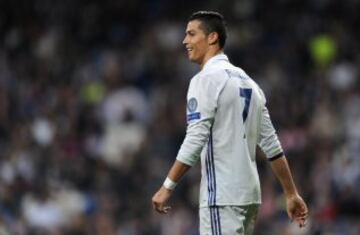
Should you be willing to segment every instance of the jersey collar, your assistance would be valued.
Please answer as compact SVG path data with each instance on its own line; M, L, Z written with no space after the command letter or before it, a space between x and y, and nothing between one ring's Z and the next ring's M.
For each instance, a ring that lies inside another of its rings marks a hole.
M227 56L223 53L219 53L221 54L218 54L209 59L205 64L203 68L203 70L220 61L229 61Z

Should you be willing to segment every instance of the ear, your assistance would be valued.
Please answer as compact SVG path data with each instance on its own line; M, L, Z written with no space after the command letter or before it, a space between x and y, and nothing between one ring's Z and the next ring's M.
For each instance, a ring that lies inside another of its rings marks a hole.
M208 36L208 43L209 45L213 45L217 43L218 43L219 36L217 32L211 32Z

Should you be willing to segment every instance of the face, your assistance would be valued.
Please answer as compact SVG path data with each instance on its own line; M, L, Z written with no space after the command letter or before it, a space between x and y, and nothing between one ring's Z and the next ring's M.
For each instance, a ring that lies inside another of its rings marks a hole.
M203 64L204 59L207 52L209 48L208 37L205 33L200 26L201 26L201 22L198 20L193 20L188 23L186 30L186 35L183 41L188 53L188 57L190 61L200 64Z

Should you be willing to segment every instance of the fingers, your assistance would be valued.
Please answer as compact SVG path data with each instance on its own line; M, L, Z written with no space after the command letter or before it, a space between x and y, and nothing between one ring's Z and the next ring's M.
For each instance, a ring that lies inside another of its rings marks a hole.
M307 216L303 217L295 217L291 218L291 222L295 221L298 225L300 228L305 227L306 225L307 220Z
M169 206L165 206L161 204L155 203L153 203L153 209L159 213L162 214L167 214L171 209L171 207Z
M296 218L296 222L300 228L307 226L306 225L306 218L304 217L300 218Z
M152 203L153 209L157 212L161 214L167 214L171 209L171 207L167 205L167 203L171 195L172 191L169 190L163 187L161 187L158 192L156 192L152 199Z
M297 224L298 224L300 228L304 227L306 225L306 221L308 216L308 211L306 210L299 212L292 216L292 220L295 220Z
M161 214L167 214L171 209L171 207L164 204L166 203L162 202L161 202L153 198L152 205L154 210Z
M170 206L166 206L161 209L157 210L159 213L163 214L167 214L171 209L171 207Z

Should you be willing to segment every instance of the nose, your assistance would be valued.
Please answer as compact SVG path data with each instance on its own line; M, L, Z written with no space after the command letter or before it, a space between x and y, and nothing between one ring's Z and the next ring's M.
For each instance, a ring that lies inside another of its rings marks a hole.
M189 37L185 36L182 43L184 43L182 44L186 46L187 43L188 45L188 38Z

